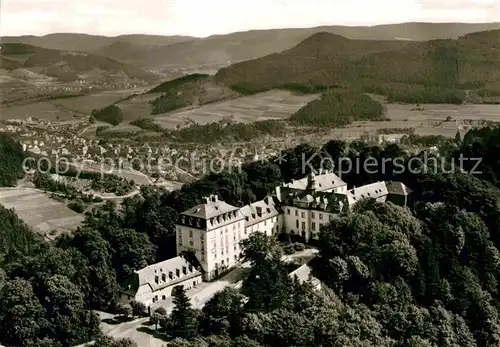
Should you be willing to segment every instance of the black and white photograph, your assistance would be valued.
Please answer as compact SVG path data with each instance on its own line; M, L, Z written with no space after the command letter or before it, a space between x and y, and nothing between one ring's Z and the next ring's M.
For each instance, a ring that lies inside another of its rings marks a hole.
M500 347L500 0L1 0L0 5L0 347Z

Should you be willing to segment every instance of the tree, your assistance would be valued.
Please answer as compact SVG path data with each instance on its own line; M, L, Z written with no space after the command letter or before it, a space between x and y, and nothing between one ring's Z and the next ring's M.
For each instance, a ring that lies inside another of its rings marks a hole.
M140 316L144 315L147 309L145 304L141 302L134 300L130 302L130 306L132 307L133 312L133 316Z
M99 332L99 319L90 311L85 308L83 296L76 285L70 282L67 277L59 275L54 275L44 280L42 291L44 294L42 303L46 310L46 317L50 323L54 335L65 344L74 345L86 342Z
M243 302L244 296L234 289L230 288L226 288L215 294L205 305L202 310L203 316L201 328L206 335L215 334L236 334L239 329L239 321L243 313Z
M151 316L150 317L149 323L155 325L155 330L157 330L158 326L158 325L164 316L157 312L153 312Z
M187 296L184 287L179 287L175 292L173 299L174 307L170 317L171 323L171 328L172 336L177 337L188 338L188 339L196 337L198 334L198 312L192 308L190 300Z
M282 251L276 240L267 237L265 234L258 232L250 235L250 237L242 241L243 256L246 261L250 261L252 267L248 276L243 282L242 293L248 297L247 307L253 311L259 311L268 312L283 307L291 297L291 293L292 281L288 275L288 272L281 260Z
M22 279L14 279L6 283L0 290L0 342L7 345L18 346L29 346L34 344L36 340L43 337L43 331L47 328L49 324L45 318L45 311L35 294L31 283Z

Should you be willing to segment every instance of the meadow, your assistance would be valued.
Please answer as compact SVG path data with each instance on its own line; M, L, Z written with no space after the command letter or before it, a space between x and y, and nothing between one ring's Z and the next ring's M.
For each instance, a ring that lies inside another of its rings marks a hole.
M0 204L9 209L13 208L21 219L31 227L34 231L43 235L50 239L53 239L60 234L74 230L83 222L84 216L75 212L70 209L63 203L51 198L48 194L39 191L33 188L0 188Z

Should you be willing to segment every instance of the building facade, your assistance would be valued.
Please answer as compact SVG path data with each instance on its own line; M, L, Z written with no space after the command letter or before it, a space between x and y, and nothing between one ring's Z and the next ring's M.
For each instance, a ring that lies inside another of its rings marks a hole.
M269 236L276 235L283 232L300 236L307 242L317 238L321 227L326 225L341 214L349 212L356 203L364 199L372 198L379 202L390 201L400 205L406 205L411 191L401 182L376 182L361 187L348 189L347 184L333 172L323 171L317 175L312 173L306 177L277 187L274 195L240 208L227 204L215 195L205 198L204 202L182 213L176 227L177 254L188 251L195 255L201 266L204 280L211 280L235 265L239 262L241 254L240 242L256 231L261 232Z
M202 273L191 264L188 260L181 256L150 265L134 272L133 276L128 283L125 284L126 288L122 291L120 299L121 303L127 303L133 300L144 303L148 307L161 300L165 300L171 296L176 287L181 286L186 290L196 286L202 282Z

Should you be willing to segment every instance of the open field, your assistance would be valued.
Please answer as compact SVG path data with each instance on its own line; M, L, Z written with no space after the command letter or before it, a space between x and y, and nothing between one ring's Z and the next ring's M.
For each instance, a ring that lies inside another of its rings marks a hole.
M84 216L75 212L70 209L63 203L50 198L48 194L44 193L32 188L0 188L0 204L10 209L13 208L22 220L28 224L35 231L51 239L62 233L74 230L79 226L84 219ZM56 233L51 232L55 229Z
M134 89L110 91L105 91L93 94L71 98L53 100L52 103L59 105L71 110L89 115L93 109L100 109L115 103L135 93L141 93L148 89L141 88L139 89Z
M486 122L500 122L500 107L497 105L454 105L436 104L424 105L422 110L412 110L414 105L398 104L386 104L387 110L387 117L391 119L390 121L375 122L356 122L346 127L333 129L330 134L347 140L358 138L365 133L375 134L378 129L391 128L415 128L415 134L422 135L440 135L450 137L454 137L457 131L464 133L471 127L476 126L480 126Z
M62 107L60 107L48 101L44 101L27 105L23 105L8 107L0 107L0 121L3 121L11 119L26 119L30 117L48 121L65 120L74 120L74 113Z
M315 95L299 95L289 91L279 90L270 91L250 96L246 96L235 99L209 104L193 109L174 112L159 116L155 118L156 123L165 128L174 128L178 125L183 126L187 126L193 123L205 124L224 119L229 119L239 122L248 123L265 120L274 119L285 119L290 117L294 113L311 101L319 97L319 94Z

